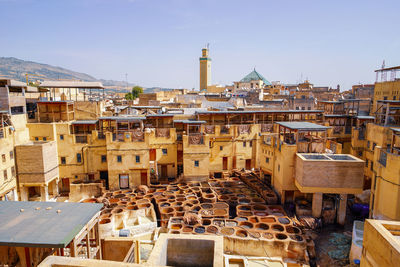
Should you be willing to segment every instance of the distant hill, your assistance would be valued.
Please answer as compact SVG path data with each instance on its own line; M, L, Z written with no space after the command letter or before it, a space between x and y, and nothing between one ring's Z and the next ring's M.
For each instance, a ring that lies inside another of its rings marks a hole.
M19 59L12 57L0 57L0 77L3 76L13 79L21 81L26 81L25 73L40 75L43 75L47 79L53 80L62 79L89 81L98 81L102 82L104 86L119 87L125 90L126 88L126 82L122 81L108 80L101 79L97 79L87 74L73 71L60 67L29 61ZM134 84L127 84L130 86L134 86Z

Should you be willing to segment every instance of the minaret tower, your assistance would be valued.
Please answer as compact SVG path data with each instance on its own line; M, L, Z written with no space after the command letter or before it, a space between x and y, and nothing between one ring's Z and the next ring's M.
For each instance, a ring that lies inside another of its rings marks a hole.
M207 43L207 47L202 49L202 57L199 58L200 62L200 90L206 89L206 91L208 87L211 83L211 58L208 57L209 53L209 46Z

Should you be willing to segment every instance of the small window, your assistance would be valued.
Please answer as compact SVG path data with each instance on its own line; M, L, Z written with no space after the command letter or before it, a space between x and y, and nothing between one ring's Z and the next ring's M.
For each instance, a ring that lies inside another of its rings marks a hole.
M45 137L43 137L43 141L46 141L48 139Z
M35 137L35 141L38 141L40 139L37 137Z
M266 163L269 163L269 159L270 158L266 157Z
M163 155L167 155L168 154L168 150L166 149L162 149L162 153Z
M64 165L66 164L66 157L61 157L61 164Z
M123 156L119 155L117 157L117 162L122 162L122 157Z
M358 154L359 157L362 157L363 153L362 151L359 151Z
M81 154L79 153L77 153L76 157L77 155L77 162L80 163L82 162Z
M252 147L252 145L253 141L251 141L253 140L249 141L249 146Z
M7 180L8 178L7 170L4 170L3 172L4 176L4 180Z
M6 154L2 154L2 162L6 162Z
M101 155L101 161L102 163L107 162L107 156L105 155Z
M136 163L140 163L140 156L138 155L136 155L135 159L136 157Z
M373 162L371 162L370 166L370 170L373 171Z
M220 146L220 151L224 150L223 149L223 146Z
M367 148L370 148L370 141L367 141Z
M368 159L366 159L365 166L368 167L368 163L369 163Z
M11 168L12 177L13 175L15 178L16 174L15 168L13 165Z
M13 158L14 160L14 155L13 151L10 151L9 153L11 161Z
M199 161L197 159L195 162L194 160L194 165L195 167L199 167Z
M64 140L64 135L60 135L60 140Z
M374 151L376 144L377 143L373 143L372 150Z
M246 147L246 141L243 142L243 147Z
M278 163L278 173L280 170L280 165Z

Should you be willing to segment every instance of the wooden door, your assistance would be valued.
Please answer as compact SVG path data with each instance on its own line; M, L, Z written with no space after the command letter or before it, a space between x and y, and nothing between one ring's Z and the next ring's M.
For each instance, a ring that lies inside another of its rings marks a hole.
M148 184L147 181L147 171L142 171L141 174L141 183L142 185L146 185Z
M249 170L251 169L251 159L246 159L245 166L246 169Z
M223 170L227 170L228 168L228 158L227 157L223 157Z
M124 189L129 188L129 175L127 174L121 174L120 173L119 178L120 189Z
M168 176L167 169L167 165L161 165L161 178L167 178Z
M150 161L155 161L156 159L156 149L150 149L150 153L149 151L150 155Z

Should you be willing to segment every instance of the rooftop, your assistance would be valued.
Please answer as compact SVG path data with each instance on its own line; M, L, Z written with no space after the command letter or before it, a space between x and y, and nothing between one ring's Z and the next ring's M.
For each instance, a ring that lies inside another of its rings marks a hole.
M241 78L240 82L249 82L253 81L262 80L264 84L269 85L273 85L267 80L259 73L254 69L252 72L247 75L242 79Z
M39 86L39 88L77 88L96 89L103 89L103 86L101 82L94 82L74 81L43 81Z
M331 127L328 127L317 124L308 122L275 122L278 124L284 127L288 128L292 130L297 130L316 131L326 131L326 130Z
M0 235L0 245L23 247L37 247L60 248L66 247L70 242L95 215L100 211L102 204L82 203L50 202L36 202L14 201L1 201L0 204Z

